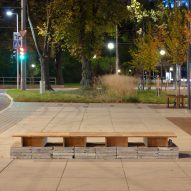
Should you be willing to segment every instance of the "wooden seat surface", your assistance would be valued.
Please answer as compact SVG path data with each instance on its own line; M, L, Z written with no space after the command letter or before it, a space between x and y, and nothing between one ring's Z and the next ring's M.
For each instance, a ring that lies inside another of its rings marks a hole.
M70 137L177 137L174 132L170 132L164 131L162 132L35 132L17 133L12 136L15 137L67 137L65 138Z

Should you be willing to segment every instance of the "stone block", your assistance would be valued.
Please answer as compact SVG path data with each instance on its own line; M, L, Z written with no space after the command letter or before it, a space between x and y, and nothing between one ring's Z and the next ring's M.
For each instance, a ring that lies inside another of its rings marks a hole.
M47 153L35 153L33 154L32 155L32 159L51 159L52 157L52 155Z
M50 153L51 154L53 150L53 147L32 147L32 153Z
M62 154L57 154L53 153L52 158L55 159L73 159L74 155L73 154L69 155L65 154L66 155Z
M74 158L77 159L96 159L96 153L75 153Z
M74 147L55 147L54 146L53 151L56 152L69 153L74 153Z
M110 154L111 153L116 155L117 151L117 148L115 147L95 147L96 149L96 154Z
M11 147L10 152L11 153L22 153L20 152L31 153L32 152L32 148L30 147Z
M138 159L156 159L158 156L158 148L156 147L139 147L138 150Z
M96 159L116 159L117 157L117 148L115 147L96 147Z
M52 158L55 159L73 159L74 157L74 147L54 147L53 149Z
M11 156L12 159L31 159L33 157L30 155L25 156L19 155L17 156Z
M179 158L179 148L177 147L159 147L158 158L161 159L175 159Z
M137 147L117 147L117 159L137 159Z

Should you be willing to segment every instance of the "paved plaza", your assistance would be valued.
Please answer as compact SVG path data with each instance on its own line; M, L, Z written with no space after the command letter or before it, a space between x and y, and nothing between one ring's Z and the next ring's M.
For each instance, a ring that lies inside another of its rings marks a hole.
M180 152L189 154L191 151L191 136L185 132L166 118L171 117L191 117L191 114L185 109L168 109L161 105L135 104L94 104L72 103L12 103L10 107L0 112L0 190L13 191L38 191L54 191L58 190L63 191L153 191L171 190L180 191L191 191L191 158L187 157L176 160L16 160L10 159L10 148L12 144L21 141L17 138L12 139L12 135L17 132L31 132L76 131L98 131L102 132L127 131L172 131L179 137L172 141L179 147Z

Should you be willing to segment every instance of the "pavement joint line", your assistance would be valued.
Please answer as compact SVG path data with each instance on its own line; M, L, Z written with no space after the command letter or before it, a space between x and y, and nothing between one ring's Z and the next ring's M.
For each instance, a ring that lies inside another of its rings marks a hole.
M57 186L56 191L58 191L58 189L60 185L65 171L68 163L68 160L66 160L66 163L61 176L59 182Z
M191 177L186 173L184 169L182 169L180 165L179 166L178 161L175 161L175 163L180 170L184 173L189 180L191 180Z
M57 112L56 113L47 124L41 131L43 132L48 126L56 117L59 113L61 113L62 110L63 112L63 108L62 108Z
M120 159L123 171L125 179L127 186L128 190L126 191L130 191L130 188L128 182L127 176L124 169L123 161L124 160Z
M84 117L87 110L87 108L89 107L89 103L88 105L87 103L88 107L84 107L82 108L86 108L85 109L83 113L83 115L79 125L79 129L78 130L80 131L83 120L84 122Z
M113 123L113 119L111 115L111 107L108 107L108 111L110 118L112 126L113 131L115 131L115 128Z
M0 172L0 174L11 165L14 160L13 158Z

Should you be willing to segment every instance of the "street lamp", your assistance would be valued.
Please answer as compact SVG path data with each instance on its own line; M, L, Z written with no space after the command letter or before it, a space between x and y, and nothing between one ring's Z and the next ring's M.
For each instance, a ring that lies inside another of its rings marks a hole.
M35 68L36 65L35 64L31 64L31 67L34 68Z
M164 56L166 54L165 50L161 49L163 50L160 50L160 55Z
M109 50L115 49L114 48L114 43L113 42L109 42L107 46Z
M107 47L110 51L110 55L111 57L111 52L115 47L114 43L113 42L109 42L107 45Z
M163 65L161 60L161 89L162 91L163 78L162 73L163 69ZM163 56L166 54L166 51L163 49L160 50L160 55Z
M6 12L6 15L10 17L10 16L15 15L16 15L16 24L17 32L16 30L17 34L17 41L18 39L19 28L19 24L18 21L19 23L18 19L19 21L18 17L18 13L15 13L9 10L9 11ZM17 62L17 89L19 89L19 54L18 50L19 51L17 46L17 54L16 58Z

